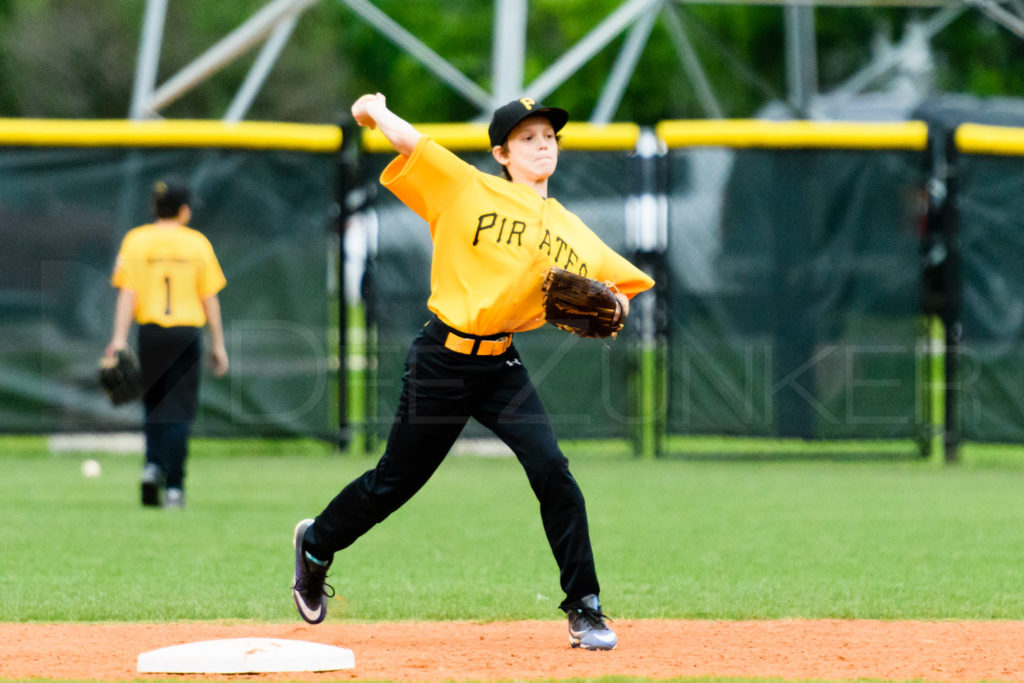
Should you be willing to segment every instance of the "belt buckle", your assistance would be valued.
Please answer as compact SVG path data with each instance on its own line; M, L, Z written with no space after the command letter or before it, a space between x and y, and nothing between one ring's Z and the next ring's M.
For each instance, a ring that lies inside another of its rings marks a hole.
M449 331L444 343L445 348L464 355L497 356L505 352L511 344L512 335L508 334L493 340L474 339L461 336L453 331Z
M500 355L507 350L511 343L511 335L506 335L493 340L482 341L480 346L479 353L483 355L495 356ZM484 346L486 343L486 352Z

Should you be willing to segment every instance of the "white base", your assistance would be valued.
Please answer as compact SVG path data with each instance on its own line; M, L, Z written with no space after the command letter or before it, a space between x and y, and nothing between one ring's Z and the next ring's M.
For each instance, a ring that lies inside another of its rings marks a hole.
M312 642L271 638L239 638L203 641L168 647L143 653L138 656L137 670L144 673L194 673L223 674L309 671L314 672L354 668L354 656L351 650Z

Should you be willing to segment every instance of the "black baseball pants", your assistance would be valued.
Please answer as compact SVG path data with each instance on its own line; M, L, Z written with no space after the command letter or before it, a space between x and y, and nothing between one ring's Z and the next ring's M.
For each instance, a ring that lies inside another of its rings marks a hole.
M317 558L328 560L408 501L430 478L450 450L469 418L473 417L503 440L520 460L539 503L544 530L560 571L560 582L568 604L590 594L599 594L583 496L556 441L547 413L514 347L497 356L462 355L443 347L450 329L434 316L414 341L407 358L399 407L384 453L376 465L345 487L323 510L305 536L305 548Z
M200 328L186 326L165 328L152 323L139 326L139 359L145 392L143 398L145 413L146 462L154 463L163 471L167 488L183 488L189 439L197 411L201 358Z

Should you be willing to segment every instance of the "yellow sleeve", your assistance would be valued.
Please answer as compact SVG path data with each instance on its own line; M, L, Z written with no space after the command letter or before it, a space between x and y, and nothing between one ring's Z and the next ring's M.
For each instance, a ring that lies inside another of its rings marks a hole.
M118 289L126 288L131 289L131 288L127 286L127 279L124 270L122 258L119 251L118 257L116 259L113 272L110 280L112 286Z
M594 278L598 280L612 282L622 294L631 299L636 295L653 287L655 283L653 279L616 252L609 248L602 260L600 271Z
M205 299L218 293L226 284L226 280L218 260L212 247L208 240L204 237L204 249L207 252L203 259L203 263L201 281L199 284L199 292L202 299Z
M123 238L116 258L113 272L111 278L111 285L116 288L121 289L136 290L132 283L132 278L127 271L127 264L131 263L133 259L131 254L133 241L132 238L134 231L129 231Z
M476 169L428 137L423 135L408 158L399 156L385 168L380 177L380 182L398 197L407 206L432 225L440 213L454 200L469 181Z

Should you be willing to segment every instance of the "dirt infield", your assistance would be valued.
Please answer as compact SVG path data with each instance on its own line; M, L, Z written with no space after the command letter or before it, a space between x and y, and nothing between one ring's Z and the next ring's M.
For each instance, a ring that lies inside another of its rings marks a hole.
M0 624L0 679L34 678L120 680L167 678L166 674L139 674L136 670L138 653L172 645L212 639L258 637L303 640L350 648L355 654L356 669L336 672L213 676L182 675L182 680L289 680L314 681L380 679L416 681L569 678L620 675L660 678L691 676L723 676L840 679L874 678L895 680L966 681L991 680L1024 681L1024 622L907 622L807 620L721 622L714 621L616 620L613 625L620 636L620 646L612 652L585 652L568 648L565 621L531 621L483 624L462 622L422 623L325 624L314 627L301 624Z

